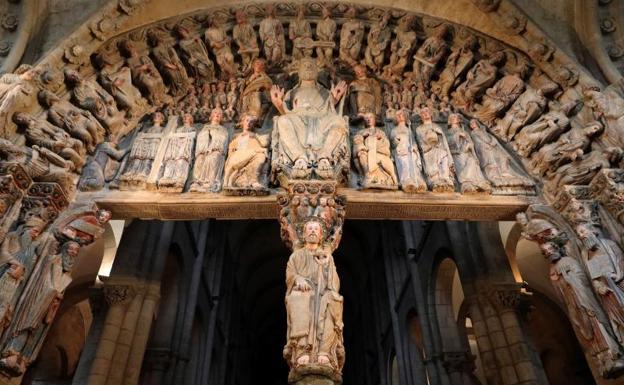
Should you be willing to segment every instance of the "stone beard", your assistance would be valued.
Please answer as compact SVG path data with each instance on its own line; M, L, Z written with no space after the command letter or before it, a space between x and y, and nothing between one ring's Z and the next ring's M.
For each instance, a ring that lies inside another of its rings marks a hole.
M287 332L287 342L284 348L284 356L292 370L308 365L318 365L325 366L336 372L341 372L345 356L342 331L343 327L342 317L343 305L343 297L338 293L340 283L332 256L323 246L321 242L323 230L320 220L310 220L304 224L304 246L291 254L286 269L286 304L288 325Z

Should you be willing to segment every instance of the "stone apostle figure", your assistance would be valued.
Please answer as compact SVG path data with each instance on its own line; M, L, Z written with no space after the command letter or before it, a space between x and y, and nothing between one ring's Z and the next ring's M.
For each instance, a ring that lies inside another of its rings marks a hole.
M367 44L364 56L366 65L375 73L380 73L384 64L385 52L391 38L391 31L388 27L388 23L391 18L391 12L385 12L380 19L372 24L367 39Z
M158 188L167 190L170 189L178 191L182 190L186 181L188 174L192 157L192 153L195 136L195 128L193 125L193 116L187 113L182 118L183 124L177 127L175 133L169 135L167 145L163 159L163 169L162 174L158 182Z
M292 52L293 60L298 60L303 57L311 57L314 43L312 39L312 29L310 24L305 15L305 5L300 5L295 19L290 22L289 27L289 40L291 40L293 45Z
M138 134L132 145L126 167L120 178L120 189L125 189L126 186L132 186L143 187L145 184L152 170L152 165L156 157L160 145L163 139L163 127L164 115L160 112L154 112L152 119L152 124Z
M36 100L37 88L34 79L39 73L29 65L22 65L16 69L15 73L3 74L0 78L0 137L7 138L14 132L10 132L9 127L12 123L12 116L9 114L19 111L26 111L36 104Z
M390 142L384 132L380 129L376 127L376 116L372 113L368 113L363 116L366 122L366 127L355 134L353 138L353 148L354 162L359 172L362 179L361 184L362 188L372 188L397 189L398 182L393 162L391 157Z
M65 69L65 78L71 90L72 100L77 106L90 112L106 128L108 132L119 138L126 133L121 129L125 123L123 114L118 110L113 97L95 83L91 81L83 79L77 71L70 69Z
M511 141L519 130L526 125L531 123L537 119L543 111L546 106L546 99L540 89L528 88L514 103L510 109L503 118L498 121L496 126L492 130L499 138L507 142Z
M403 71L408 63L408 56L412 50L417 39L416 32L412 30L413 17L410 15L406 15L399 20L396 28L395 29L396 38L391 44L391 51L390 62L384 69L384 75L387 77L402 77Z
M369 113L373 113L378 116L381 114L382 104L383 103L381 86L377 80L367 76L367 68L363 65L355 65L354 70L356 77L349 85L349 101L351 113L354 115Z
M255 59L252 65L252 74L245 80L242 92L240 97L241 103L242 114L249 114L255 116L260 119L264 118L266 112L270 106L270 91L273 83L270 77L266 74L265 61L262 59Z
M321 12L322 14L322 19L317 22L316 29L317 46L316 50L318 63L320 67L332 66L333 62L333 49L335 45L334 39L337 28L336 22L331 18L332 14L331 9L326 6L322 6Z
M486 177L495 188L518 188L522 190L532 190L534 183L529 179L513 168L510 155L505 151L496 138L484 129L476 119L470 121L471 135L475 145L475 149Z
M616 337L620 344L624 347L624 254L619 246L613 241L604 236L599 228L591 224L581 224L576 226L576 232L585 247L582 252L583 259L587 268L591 282L610 322Z
M425 170L432 190L438 192L451 192L455 191L454 176L454 165L446 138L441 127L437 124L433 123L431 113L429 107L423 107L420 111L422 124L416 128L416 134L423 153Z
M214 64L209 58L207 49L201 39L192 36L189 30L185 27L179 24L176 28L176 32L180 40L179 39L178 45L182 53L182 57L191 70L192 77L196 80L213 81L215 72Z
M448 48L445 38L449 31L449 26L442 24L438 29L434 35L426 39L424 42L419 48L413 58L414 60L414 69L413 74L418 79L421 92L426 92L429 88L429 82L439 63L445 55Z
M317 83L318 70L315 60L304 58L300 60L299 75L299 84L284 95L284 89L274 85L271 90L271 100L281 115L274 120L274 130L278 135L277 152L278 165L274 172L285 171L288 177L298 179L308 178L314 170L318 176L324 179L332 178L344 168L348 168L349 163L347 138L348 130L347 123L344 117L340 116L335 107L344 95L347 89L347 84L343 80L329 90Z
M189 191L208 192L218 192L221 188L221 182L227 149L228 143L228 132L221 124L223 116L223 112L220 108L216 108L211 112L210 119L210 123L204 125L197 135L195 150L195 158L192 176L192 181Z
M270 138L267 134L262 135L254 133L252 130L256 122L256 118L251 115L242 115L240 124L243 131L235 135L228 148L228 156L225 163L224 190L229 191L237 191L242 192L249 191L249 194L263 194L267 192L268 180L268 162Z
M285 59L285 41L283 25L280 20L275 17L275 9L273 5L270 4L265 7L266 13L266 17L260 22L259 29L259 34L262 41L265 55L270 65L280 64Z
M342 318L343 306L343 298L339 293L339 280L331 253L324 248L325 228L321 219L311 218L303 225L302 234L304 246L292 252L286 267L286 278L287 340L283 354L292 370L311 364L326 366L337 372L341 370L344 363L345 353L343 343L343 322Z
M390 136L400 185L402 190L409 193L427 191L427 186L425 180L422 174L422 160L415 140L411 129L408 125L409 119L408 112L404 110L400 110L396 112L396 121L397 125L392 129Z
M346 19L345 23L343 23L340 34L339 57L340 60L346 63L350 66L354 66L358 62L365 30L363 23L357 19L357 12L354 7L350 7L345 13Z
M229 77L233 77L238 70L238 64L234 61L234 57L231 50L231 39L227 34L224 25L224 21L222 16L216 16L212 18L211 25L206 31L205 34L206 41L209 42L211 49L215 56L222 73Z
M448 125L449 129L448 133L449 145L454 161L458 180L460 183L462 193L491 192L491 187L489 183L485 178L481 170L478 158L475 152L474 144L471 137L464 129L461 124L461 117L457 114L450 114L448 121Z
M160 32L154 29L148 32L148 38L152 47L152 53L155 62L170 90L175 95L185 95L189 87L189 79L186 70L175 49L173 44L165 42L163 37Z
M242 57L243 70L246 71L250 68L254 60L258 57L259 51L257 36L252 24L248 22L247 15L244 10L238 10L236 13L236 25L234 25L232 32L233 39L238 47L238 54Z

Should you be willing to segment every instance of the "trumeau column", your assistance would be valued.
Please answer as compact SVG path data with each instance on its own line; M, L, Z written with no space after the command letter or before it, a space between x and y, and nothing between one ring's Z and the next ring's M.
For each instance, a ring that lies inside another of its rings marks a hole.
M343 342L343 299L339 292L340 283L334 263L332 253L337 247L340 241L344 216L344 200L335 193L336 183L331 181L308 181L292 181L288 187L288 192L279 197L281 230L283 239L293 250L286 267L286 277L287 341L283 353L290 368L288 383L301 385L308 384L322 385L329 384L340 384L342 380L342 370L345 360L345 352Z

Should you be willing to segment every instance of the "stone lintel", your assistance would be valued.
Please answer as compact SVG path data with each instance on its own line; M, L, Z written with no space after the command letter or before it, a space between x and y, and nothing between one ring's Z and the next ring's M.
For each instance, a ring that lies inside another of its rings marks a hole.
M530 204L539 203L537 198L522 196L468 195L456 193L435 193L407 194L401 191L361 191L349 188L340 188L337 193L346 195L346 218L351 219L427 220L464 220L487 221L515 220L515 216L518 212L525 211ZM110 210L114 219L129 219L194 220L211 218L222 219L274 219L278 217L278 207L276 201L276 195L280 190L275 189L267 196L229 196L207 193L184 193L176 194L147 191L121 191L113 190L94 193L80 193L77 197L78 201L94 201L100 208Z

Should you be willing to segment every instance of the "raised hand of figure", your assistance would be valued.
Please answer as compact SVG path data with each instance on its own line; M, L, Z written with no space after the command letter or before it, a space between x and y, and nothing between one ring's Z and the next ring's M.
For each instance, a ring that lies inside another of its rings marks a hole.
M271 100L278 110L283 106L285 93L284 89L278 86L279 85L274 85L271 87L270 94Z
M346 93L347 89L347 85L345 81L341 81L335 85L332 85L332 86L330 91L333 97L335 102L338 102Z

